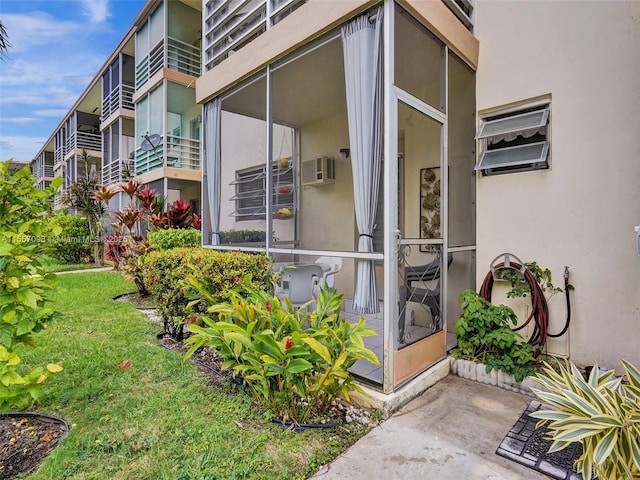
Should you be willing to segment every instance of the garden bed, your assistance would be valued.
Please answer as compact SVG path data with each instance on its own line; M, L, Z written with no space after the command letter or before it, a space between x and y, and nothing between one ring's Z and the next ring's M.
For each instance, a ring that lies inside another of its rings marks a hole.
M25 476L33 472L68 432L68 426L65 421L56 417L41 415L34 413L10 413L0 415L0 478L7 480Z

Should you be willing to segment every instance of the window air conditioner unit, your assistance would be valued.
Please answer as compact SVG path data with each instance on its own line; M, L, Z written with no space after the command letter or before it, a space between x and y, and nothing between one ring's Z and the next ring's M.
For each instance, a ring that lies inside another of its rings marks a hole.
M335 162L333 158L324 156L313 159L302 161L301 169L302 181L302 186L317 186L333 182L335 178Z

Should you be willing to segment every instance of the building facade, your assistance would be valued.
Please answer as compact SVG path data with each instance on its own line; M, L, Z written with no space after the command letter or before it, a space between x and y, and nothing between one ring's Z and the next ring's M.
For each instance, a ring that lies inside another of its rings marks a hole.
M632 228L640 222L640 206L634 191L639 179L640 140L631 132L640 119L640 65L630 59L640 46L638 2L495 2L484 0L201 0L148 0L129 33L35 159L32 167L42 185L60 174L71 181L86 167L78 162L79 149L87 148L105 185L114 185L133 176L174 201L179 195L202 206L204 246L267 253L277 262L304 264L323 258L339 259L340 267L331 281L345 297L345 315L364 316L380 334L369 346L377 353L382 366L358 363L352 371L387 394L401 389L427 370L443 371L448 349L455 343L454 324L460 312L458 296L465 289L478 289L494 264L513 258L547 267L560 287L566 271L573 286L569 306L563 295L549 295L549 333L564 333L547 338L546 352L584 364L598 363L614 369L622 357L640 365L640 275L639 238ZM505 299L505 285L495 282L493 303L510 301L522 319L527 318L532 304ZM235 243L221 242L231 230L250 232Z

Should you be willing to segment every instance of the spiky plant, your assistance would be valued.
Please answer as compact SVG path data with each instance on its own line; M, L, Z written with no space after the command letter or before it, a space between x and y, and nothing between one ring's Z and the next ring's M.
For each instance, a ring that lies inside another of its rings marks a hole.
M629 480L640 479L640 370L625 360L621 360L628 383L623 383L621 378L614 377L614 371L600 372L596 365L590 372L589 378L585 380L578 368L572 362L559 366L558 372L545 363L544 374L538 376L538 381L546 390L534 389L534 393L545 403L558 409L542 409L530 415L547 423L553 441L549 453L562 450L574 442L581 442L584 451L575 464L575 469L586 480L596 477L600 480Z

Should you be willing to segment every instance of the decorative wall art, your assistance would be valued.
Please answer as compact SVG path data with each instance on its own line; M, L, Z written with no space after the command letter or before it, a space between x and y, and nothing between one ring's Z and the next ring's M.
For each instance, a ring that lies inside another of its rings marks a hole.
M441 184L440 167L422 168L420 174L420 238L425 239L436 239L441 238ZM426 245L420 245L420 251L430 251L432 246Z

